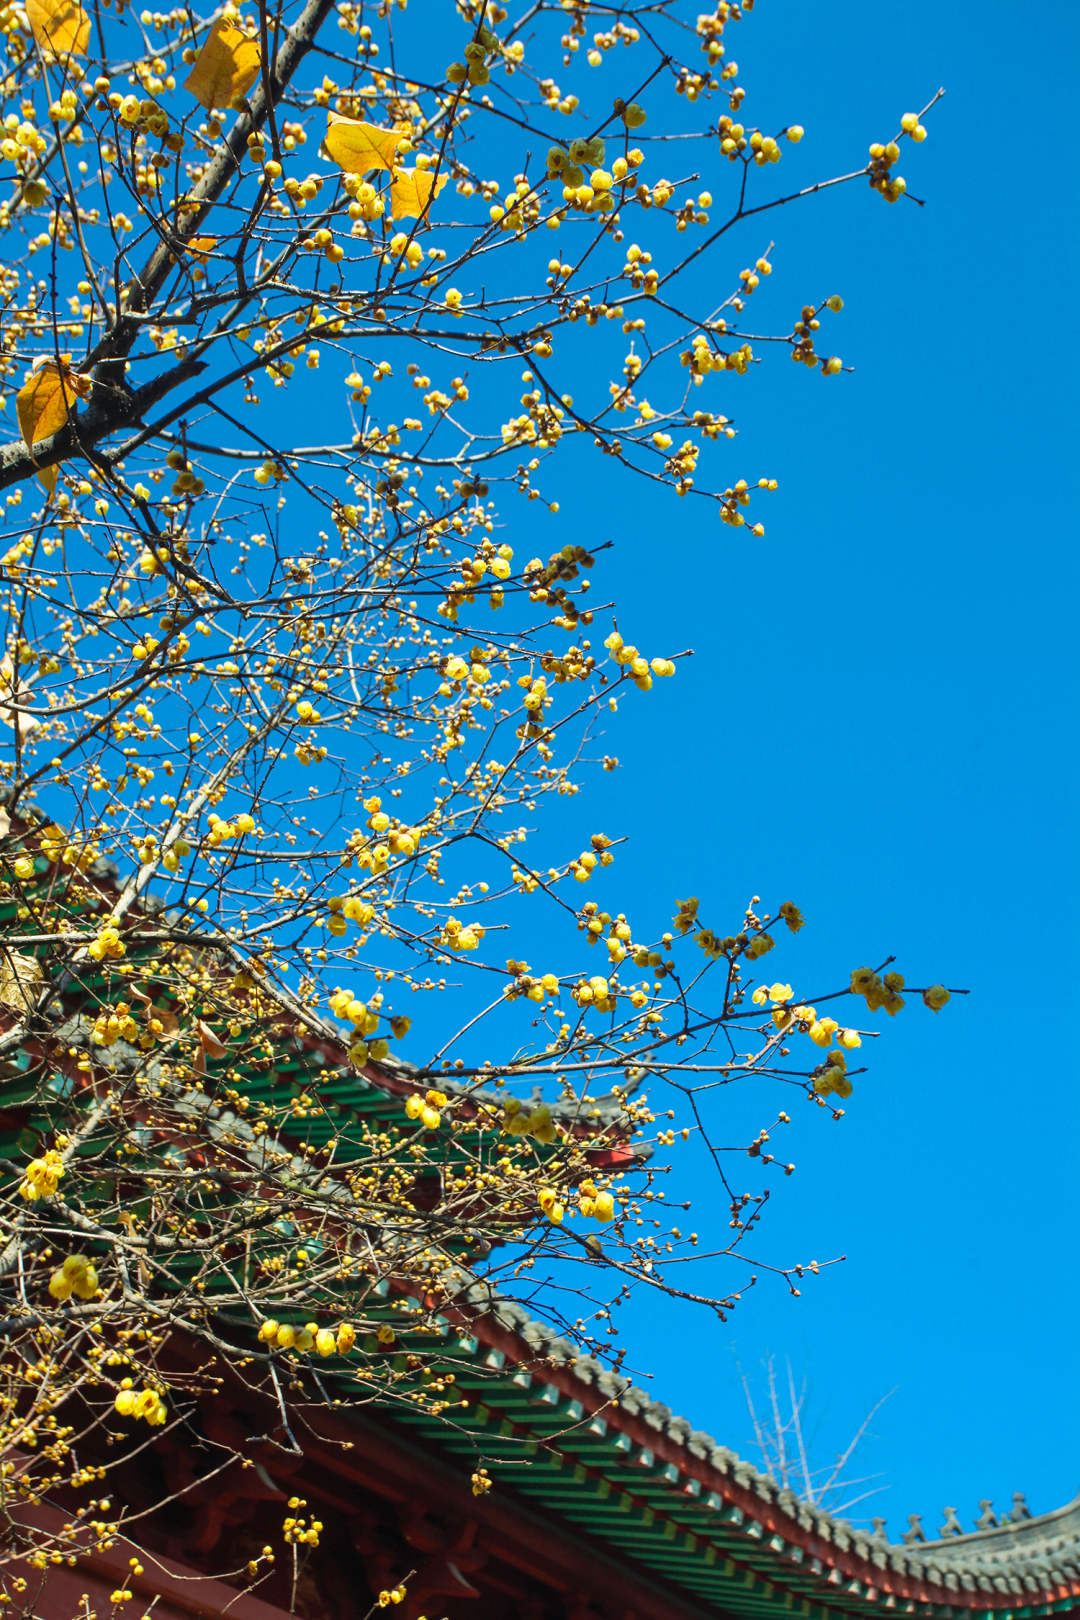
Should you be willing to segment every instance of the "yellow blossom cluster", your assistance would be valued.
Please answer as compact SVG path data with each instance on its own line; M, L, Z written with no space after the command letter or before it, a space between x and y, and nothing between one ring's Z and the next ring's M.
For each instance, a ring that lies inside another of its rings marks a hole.
M850 1096L852 1091L852 1083L846 1073L846 1058L844 1052L835 1049L828 1054L824 1068L818 1072L813 1082L813 1087L816 1094L821 1097L835 1094L844 1099Z
M550 1145L557 1140L557 1131L550 1106L541 1102L530 1109L517 1097L509 1096L504 1103L502 1121L502 1127L509 1136L530 1136L543 1145Z
M98 1275L93 1262L83 1256L69 1256L52 1275L49 1282L49 1294L60 1302L74 1294L84 1300L92 1299L98 1291L99 1283Z
M561 1224L565 1215L565 1205L560 1199L557 1191L549 1187L541 1187L537 1194L537 1200L543 1213L553 1225Z
M98 1015L92 1031L92 1038L96 1043L110 1047L120 1040L133 1041L138 1039L138 1027L131 1013L130 1005L120 1001L113 1009L104 1009Z
M310 1520L303 1516L296 1516L295 1510L307 1505L305 1500L294 1496L289 1499L288 1506L292 1511L283 1521L283 1539L287 1545L298 1544L316 1548L320 1545L320 1535L324 1527L322 1522L314 1518Z
M471 952L477 950L485 935L486 929L480 924L463 924L455 917L451 916L445 922L439 942L443 948L453 951Z
M568 869L576 881L585 882L589 880L598 867L609 867L614 861L614 856L611 852L611 840L604 833L591 834L590 847L569 863Z
M776 175L803 127L755 128L724 36L754 8L721 0L689 30L672 0L639 17L542 6L520 39L503 6L462 0L460 53L438 84L422 68L430 27L424 5L310 7L291 0L270 30L234 0L213 16L36 0L4 13L1 233L2 389L12 433L0 469L9 534L2 549L0 889L9 923L0 1004L27 1169L9 1183L10 1270L25 1308L9 1338L0 1416L18 1449L18 1495L31 1505L99 1485L120 1454L106 1445L115 1417L186 1423L214 1365L301 1432L311 1409L388 1399L437 1416L458 1403L445 1326L462 1326L472 1279L532 1296L535 1258L674 1292L695 1239L668 1225L658 1160L706 1120L674 1117L701 1076L694 1109L721 1108L735 1078L792 1083L820 1101L848 1096L847 1057L867 1037L799 1000L790 979L759 987L751 967L804 922L796 905L708 928L695 895L651 929L620 890L624 848L579 809L598 735L645 692L663 709L682 646L648 657L617 630L618 521L574 529L578 488L601 489L610 517L647 486L718 518L729 548L761 539L755 503L777 480L733 477L734 410L695 411L701 385L725 391L781 349L834 377L844 368L813 345L842 299L814 301L770 255L768 213L845 175ZM693 183L656 174L634 136L648 120L697 142ZM900 137L849 167L896 201L895 150L926 131L906 114ZM321 1527L295 1498L279 1535L297 1558L318 1548ZM872 1009L902 1005L900 977L859 970L851 984ZM578 54L612 84L565 95L547 71ZM100 1497L78 1520L106 1552L127 1512ZM568 1328L583 1349L608 1354L611 1314ZM783 1173L762 1130L750 1149L756 1171ZM733 224L753 220L761 237L732 259ZM801 319L769 315L782 279ZM77 1411L105 1432L83 1439L64 1420ZM568 119L561 141L542 125L549 109ZM53 1553L40 1538L28 1557L47 1573ZM98 1258L57 1248L73 1230ZM920 994L935 1012L951 995L935 984Z
M429 1089L425 1094L416 1093L411 1094L406 1101L405 1108L406 1117L411 1120L419 1120L425 1130L433 1131L439 1128L442 1121L442 1110L447 1106L448 1100L446 1093L435 1089Z
M594 1181L587 1179L580 1183L579 1190L578 1208L582 1216L593 1219L605 1225L614 1218L615 1210L614 1198L611 1192L606 1190L598 1191Z
M65 1166L61 1157L54 1149L49 1149L42 1157L33 1159L27 1167L24 1179L17 1190L29 1204L53 1196L56 1192L60 1181L65 1173Z
M117 959L126 955L126 947L115 919L102 924L95 939L87 947L87 954L92 960L100 962L106 959Z
M309 1322L299 1327L273 1319L267 1319L260 1325L258 1336L260 1341L283 1350L295 1350L305 1353L314 1349L322 1357L348 1354L354 1347L356 1340L356 1330L350 1323L342 1322L336 1329L320 1328L316 1322Z
M675 666L673 660L657 657L650 662L635 646L624 643L618 632L614 630L605 640L604 644L612 661L628 670L639 690L647 691L651 689L653 676L668 677L675 675Z
M872 143L869 149L870 163L868 170L871 187L876 190L890 203L894 203L906 192L907 186L904 177L892 173L893 166L900 158L900 149L897 139L886 143ZM927 132L916 113L905 113L901 120L901 135L907 135L917 144L926 139Z
M167 1421L168 1410L158 1391L151 1387L145 1387L137 1393L131 1378L124 1378L114 1401L114 1408L120 1416L133 1416L143 1420L151 1427L161 1426Z
M852 993L864 996L870 1013L882 1008L893 1017L906 1004L900 994L904 987L905 981L903 976L895 972L888 972L883 979L871 969L862 966L851 973L850 988Z

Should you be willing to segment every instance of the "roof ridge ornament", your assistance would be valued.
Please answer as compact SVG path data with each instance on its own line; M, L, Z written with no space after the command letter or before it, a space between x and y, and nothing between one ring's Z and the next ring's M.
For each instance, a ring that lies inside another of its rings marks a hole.
M927 1538L921 1524L922 1514L913 1513L908 1515L909 1529L903 1533L902 1538L904 1544L909 1546L919 1542L926 1542Z
M946 1506L943 1510L945 1517L945 1523L938 1529L938 1535L943 1539L952 1536L958 1536L964 1534L963 1528L957 1517L955 1507Z

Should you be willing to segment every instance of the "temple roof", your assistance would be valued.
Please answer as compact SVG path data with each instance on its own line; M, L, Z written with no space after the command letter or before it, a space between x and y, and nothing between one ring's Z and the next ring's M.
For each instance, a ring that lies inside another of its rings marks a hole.
M463 1280L462 1315L474 1317L470 1331L446 1329L458 1385L472 1403L453 1429L418 1410L393 1417L445 1452L473 1461L481 1445L497 1488L509 1491L611 1548L689 1600L691 1612L775 1620L790 1613L816 1620L888 1609L945 1620L966 1615L1004 1619L1080 1609L1080 1498L1054 1512L917 1544L891 1542L806 1502L683 1418L513 1303L495 1299L484 1286Z
M1013 1512L1006 1521L988 1523L986 1527L966 1534L949 1534L938 1540L906 1547L908 1558L922 1561L925 1566L971 1579L977 1587L991 1585L999 1592L1006 1588L1014 1594L1050 1589L1067 1567L1080 1565L1080 1495L1061 1508L1034 1517L1028 1512L1023 1496L1016 1492ZM980 1502L984 1519L995 1520L990 1502Z
M965 1533L949 1507L940 1539L928 1540L915 1514L902 1540L889 1542L879 1519L873 1533L811 1505L561 1335L462 1270L454 1308L442 1321L443 1349L467 1406L436 1418L419 1405L387 1409L384 1420L468 1472L482 1454L497 1491L621 1559L659 1587L671 1614L762 1620L867 1615L882 1609L942 1620L965 1616L1004 1620L1080 1609L1080 1498L1050 1513L1031 1516L1019 1493L1008 1521L999 1523L987 1501L976 1531ZM415 1081L407 1063L369 1064L361 1075L347 1068L336 1030L328 1025L325 1038L293 1035L282 1041L272 1075L251 1074L244 1086L253 1092L277 1080L316 1088L338 1112L351 1109L359 1119L396 1115ZM24 1149L35 1124L30 1090L19 1084L27 1053L6 1068L0 1153ZM201 1112L211 1130L227 1130L235 1143L250 1129L230 1108L183 1087L177 1105ZM621 1100L598 1099L588 1129L619 1144L608 1151L630 1155L641 1151L620 1138ZM410 1350L409 1299L388 1291L382 1303L401 1348ZM123 1043L95 1052L95 1063L112 1069L148 1059ZM77 1047L88 1039L90 1023L76 993L64 1039ZM106 891L118 875L112 863L98 862L93 875ZM92 972L80 969L81 991L91 988ZM414 1345L430 1357L428 1335ZM455 1091L453 1079L439 1077L439 1086ZM294 1173L309 1173L298 1156ZM59 1073L53 1087L71 1083Z

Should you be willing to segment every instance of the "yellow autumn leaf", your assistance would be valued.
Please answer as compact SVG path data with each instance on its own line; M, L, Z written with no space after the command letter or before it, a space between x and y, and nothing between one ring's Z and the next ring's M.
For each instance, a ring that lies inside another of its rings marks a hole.
M244 95L258 77L261 69L260 45L228 19L221 18L212 26L184 87L208 110L214 107L228 107L236 97Z
M325 143L328 154L344 172L363 174L375 169L392 170L394 157L403 137L401 133L332 113L328 117L328 127Z
M27 0L26 9L27 17L36 40L40 48L58 55L69 52L79 55L86 55L91 25L89 16L84 12L78 0Z
M67 423L74 398L86 396L90 380L75 376L66 361L48 361L33 373L18 394L16 401L18 422L25 442L32 454L35 444L48 438ZM58 475L56 465L38 471L39 480L50 494L54 491Z
M428 171L419 169L408 170L400 169L394 171L391 187L392 218L397 219L423 217L431 201L433 185L436 198L447 182L448 176L442 173L437 177Z

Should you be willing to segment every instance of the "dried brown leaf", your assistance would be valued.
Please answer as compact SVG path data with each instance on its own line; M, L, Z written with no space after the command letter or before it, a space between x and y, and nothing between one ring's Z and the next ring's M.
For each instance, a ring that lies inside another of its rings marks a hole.
M0 1005L19 1015L27 1015L36 1004L45 975L37 958L9 951L0 956Z
M212 1058L219 1059L226 1055L227 1049L219 1040L212 1030L201 1020L197 1020L197 1027L203 1052Z

